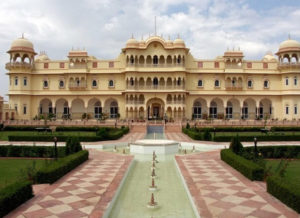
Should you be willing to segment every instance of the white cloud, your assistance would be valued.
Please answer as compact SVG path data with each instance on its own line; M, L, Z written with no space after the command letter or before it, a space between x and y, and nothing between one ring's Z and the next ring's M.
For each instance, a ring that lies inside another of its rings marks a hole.
M50 1L42 0L30 0L26 1L18 0L1 0L0 5L0 47L1 51L0 58L0 66L3 72L0 76L0 95L6 94L8 89L8 77L4 74L5 70L4 65L8 60L8 55L4 53L9 49L10 43L24 32L26 37L34 43L36 51L45 50L52 59L61 59L66 57L68 51L73 47L85 47L91 55L101 58L116 58L132 33L137 39L154 32L154 16L157 16L157 29L159 36L162 32L166 39L169 34L173 40L179 34L184 39L192 54L197 58L213 58L222 54L229 47L240 47L244 52L246 59L260 59L269 50L276 52L280 42L287 38L288 33L291 33L292 37L300 40L300 30L297 25L300 18L300 5L291 7L287 6L282 7L270 6L268 10L258 10L251 8L245 0L213 0L129 0L125 1L117 0L70 0L64 1L54 0Z

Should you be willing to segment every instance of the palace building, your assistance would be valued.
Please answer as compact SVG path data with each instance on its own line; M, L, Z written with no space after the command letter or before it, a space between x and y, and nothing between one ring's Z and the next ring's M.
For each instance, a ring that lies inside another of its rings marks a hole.
M29 120L41 116L50 116L57 119L70 119L74 120L83 118L98 119L127 119L131 120L164 119L170 120L197 119L268 119L289 120L300 119L300 84L298 80L300 76L300 45L298 41L289 39L281 43L275 56L267 53L261 60L246 60L241 50L227 50L223 55L213 59L198 59L192 56L183 39L166 40L158 36L152 36L145 40L129 39L117 59L102 60L90 55L84 50L71 50L65 60L52 60L43 52L37 55L32 43L23 37L13 41L8 52L10 58L6 65L7 73L10 82L9 91L9 108L15 110L14 119Z

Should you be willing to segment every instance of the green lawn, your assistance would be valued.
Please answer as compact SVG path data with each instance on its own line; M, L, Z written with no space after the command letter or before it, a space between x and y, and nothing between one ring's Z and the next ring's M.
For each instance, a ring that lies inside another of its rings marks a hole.
M287 132L270 132L266 134L265 133L257 132L216 132L215 135L218 136L236 136L238 134L240 136L253 136L270 135L300 135L300 132L289 132L285 131ZM212 131L211 134L214 134Z
M45 165L46 161L45 160L37 159L36 160L28 159L0 159L0 188L1 188L20 179L24 178L24 173L28 167L32 167L33 165L34 160L35 162L36 166L35 167L36 170L41 168L41 167Z
M288 180L291 183L300 188L300 160L291 160L286 170L285 176L284 178ZM277 159L278 160L273 160L267 160L266 167L267 170L272 165L271 172L274 173L281 160Z
M95 136L96 134L96 132L88 132L84 131L80 132L68 132L70 131L62 132L56 132L52 133L48 132L27 131L1 131L0 134L0 140L2 140L7 141L9 135L20 135L24 136L39 135L44 135L61 136Z

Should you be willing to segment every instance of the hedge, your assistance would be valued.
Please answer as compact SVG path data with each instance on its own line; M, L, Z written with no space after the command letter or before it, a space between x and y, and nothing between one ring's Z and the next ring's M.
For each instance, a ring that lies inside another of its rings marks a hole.
M29 199L33 197L33 192L31 183L28 181L19 181L17 182L12 184L5 187L0 190L0 217L2 217L7 214L11 211L16 208L20 205L25 202Z
M78 152L68 156L60 159L57 161L53 161L51 164L44 167L37 171L36 175L35 176L35 182L38 183L52 183L54 182L69 172L88 159L89 154L87 150L83 150L83 151Z
M3 129L3 131L37 131L36 128L49 128L49 126L44 126L44 125L42 126L5 126Z
M300 131L300 127L295 126L293 127L289 127L283 126L285 127L271 127L271 131Z
M299 213L300 213L300 189L295 188L295 185L290 184L289 182L278 176L271 176L267 178L267 192L268 192L290 207L292 208Z
M261 154L263 158L298 158L300 154L300 146L259 146L258 149ZM244 147L244 151L250 153L254 153L254 147Z
M56 132L61 132L76 131L80 131L95 132L99 130L99 127L87 127L81 126L77 127L79 126L72 127L62 126L58 126L60 127L56 127Z
M236 154L232 151L229 149L222 149L220 153L221 159L235 169L251 180L255 180L262 181L264 178L264 169L255 163L240 156Z
M7 146L0 146L0 157L37 157L50 158L54 157L54 146L16 146L11 145ZM65 147L57 147L58 155L58 157L63 157L66 155L65 152Z
M248 141L254 141L254 137L256 137L258 141L300 141L300 135L262 135L254 136L256 135L249 136L249 135L247 136L239 136L240 140L245 142ZM214 136L214 141L219 142L230 142L233 136L216 136L215 138Z
M216 128L210 127L208 128L206 127L202 128L191 128L194 129L197 131L201 131L202 132L206 130L204 129L208 129L211 132L260 132L263 127L214 127Z
M194 130L185 128L182 128L182 132L189 136L191 138L195 140L202 140L203 138L203 134L199 132L195 132Z

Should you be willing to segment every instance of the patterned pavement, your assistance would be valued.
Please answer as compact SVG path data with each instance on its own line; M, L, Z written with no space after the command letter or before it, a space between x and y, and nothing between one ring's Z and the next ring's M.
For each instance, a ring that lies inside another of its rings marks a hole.
M36 196L9 214L7 218L13 217L24 218L40 218L45 217L52 218L65 217L63 218L92 217L101 217L112 199L127 169L133 158L133 156L123 155L104 152L94 150L90 150L90 159L55 183L44 190L42 194Z
M299 214L289 208L272 196L266 192L264 184L261 182L252 182L242 175L220 160L219 151L212 151L214 152L209 152L175 157L183 176L184 177L197 208L202 218L210 217L227 218L236 218L243 217L252 218L256 217L267 218L282 218L286 217L291 218L300 218Z

